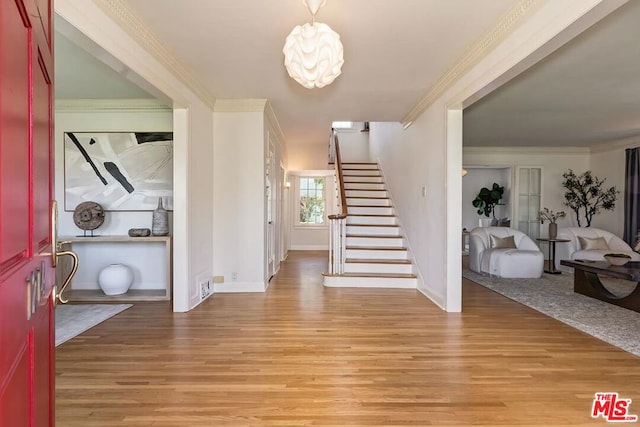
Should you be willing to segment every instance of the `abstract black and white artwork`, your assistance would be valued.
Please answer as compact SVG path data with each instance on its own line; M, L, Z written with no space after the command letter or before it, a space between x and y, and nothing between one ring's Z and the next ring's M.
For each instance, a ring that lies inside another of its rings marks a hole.
M106 211L153 211L157 206L160 197L166 210L173 210L173 132L65 132L64 138L65 180L65 211L73 211L81 202L90 201L99 203Z

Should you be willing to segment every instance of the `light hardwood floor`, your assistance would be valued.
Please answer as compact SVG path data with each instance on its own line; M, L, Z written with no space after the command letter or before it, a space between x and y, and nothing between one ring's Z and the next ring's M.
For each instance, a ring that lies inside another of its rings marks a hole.
M613 391L633 400L630 413L640 414L640 359L471 282L464 281L464 313L448 315L415 290L392 290L323 288L320 274L326 267L326 252L292 252L265 294L216 294L190 313L173 315L167 303L139 304L57 348L56 418L58 427L131 426L371 426L375 425L580 426L604 425L604 421L589 418L594 392Z

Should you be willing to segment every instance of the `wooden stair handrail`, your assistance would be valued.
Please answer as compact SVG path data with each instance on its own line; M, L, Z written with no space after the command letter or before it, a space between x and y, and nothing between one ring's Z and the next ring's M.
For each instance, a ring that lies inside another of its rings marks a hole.
M338 174L338 183L340 190L341 212L338 214L328 216L329 220L334 220L345 219L347 216L347 210L346 193L344 185L341 158L340 154L339 143L337 135L334 135L335 162L335 163Z

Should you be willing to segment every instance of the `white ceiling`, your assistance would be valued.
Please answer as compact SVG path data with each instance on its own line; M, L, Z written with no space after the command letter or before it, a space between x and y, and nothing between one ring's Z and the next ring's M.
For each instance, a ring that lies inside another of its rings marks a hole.
M153 98L150 94L142 89L114 70L106 65L95 57L79 47L62 34L56 30L54 38L55 50L55 99L142 99ZM59 23L60 19L56 19L57 28L65 23Z
M282 49L285 38L294 26L310 21L310 16L300 0L156 0L124 0L126 4L215 98L266 98L270 100L288 143L325 142L332 121L400 121L416 104L433 84L486 32L493 28L519 0L328 0L317 16L317 20L328 24L341 35L345 53L343 73L333 84L322 89L305 89L289 78L284 67ZM464 145L582 145L640 134L640 15L640 1L631 1L549 57L464 111ZM151 96L59 35L56 40L56 98L138 98Z
M526 72L517 77L464 111L464 145L469 146L587 146L592 144L628 138L640 135L640 1L632 0L603 19Z
M153 0L125 0L125 2L163 44L204 86L214 98L266 98L270 100L288 143L327 141L332 121L400 121L424 95L429 87L451 67L475 41L497 24L519 1L515 0L499 0L483 1L480 8L476 0L329 0L316 16L317 21L326 23L340 34L344 47L345 62L342 75L331 85L321 89L305 89L287 76L282 49L285 38L294 27L310 21L310 14L300 0ZM56 93L63 98L69 97L58 75L56 83L61 86Z

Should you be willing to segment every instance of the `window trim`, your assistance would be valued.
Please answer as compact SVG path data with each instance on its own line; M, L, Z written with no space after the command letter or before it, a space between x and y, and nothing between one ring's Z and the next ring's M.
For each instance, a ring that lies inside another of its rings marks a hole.
M295 183L295 200L294 215L295 221L293 227L299 229L328 229L327 196L327 192L328 180L326 175L305 174L301 174L296 176ZM322 191L323 202L324 220L323 224L309 224L301 223L299 219L300 217L300 194L301 186L300 184L302 179L323 179L324 183Z

